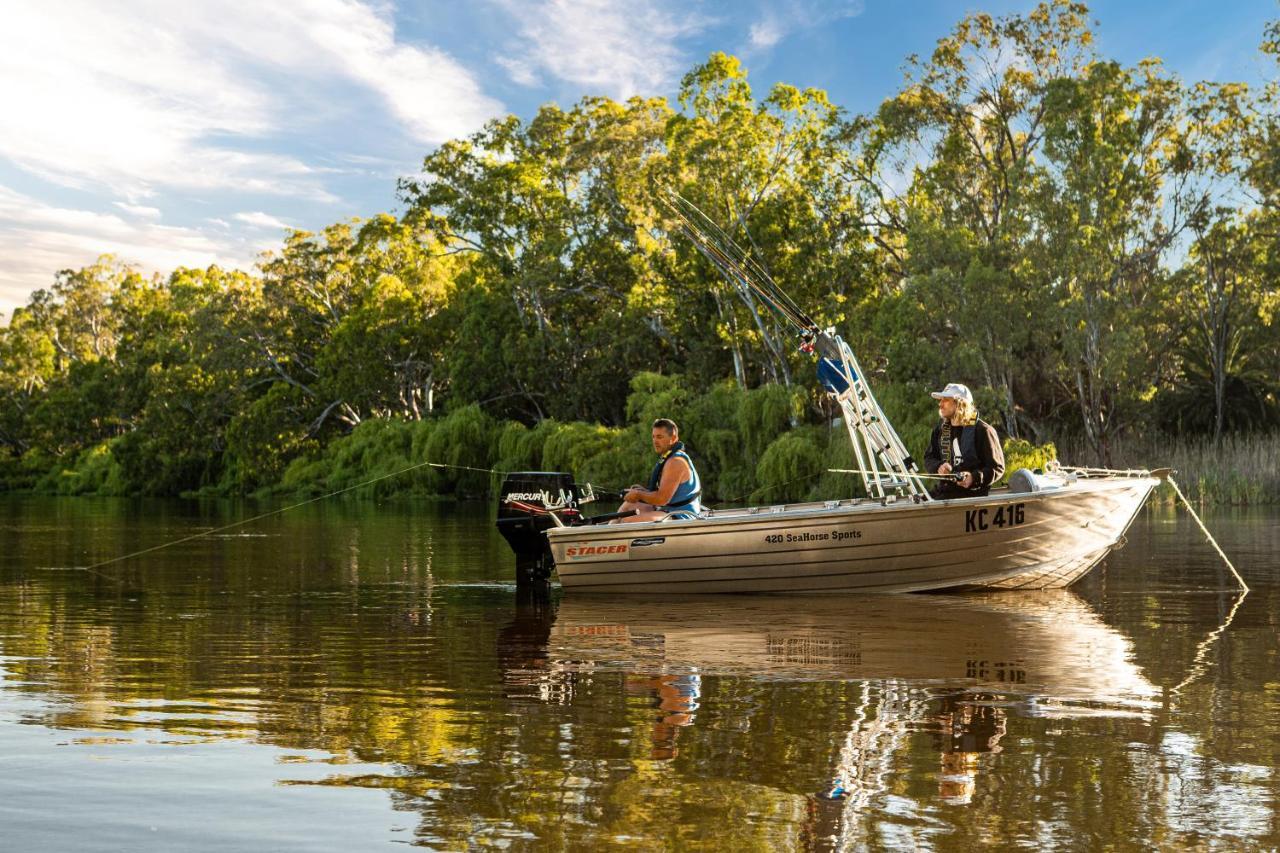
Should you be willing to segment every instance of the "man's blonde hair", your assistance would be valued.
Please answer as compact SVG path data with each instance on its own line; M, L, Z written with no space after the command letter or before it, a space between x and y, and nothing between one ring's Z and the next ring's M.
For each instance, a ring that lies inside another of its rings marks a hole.
M971 426L976 423L978 415L975 404L971 401L960 399L956 399L956 414L954 419L958 420L960 425L965 426Z

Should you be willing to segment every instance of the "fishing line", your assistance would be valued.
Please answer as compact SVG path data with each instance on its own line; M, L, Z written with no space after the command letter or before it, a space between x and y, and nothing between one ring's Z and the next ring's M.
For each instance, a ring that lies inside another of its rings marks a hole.
M456 465L449 465L431 462L423 462L386 474L310 499L226 525L105 560L83 567L69 567L65 569L56 569L52 567L42 567L42 570L51 571L55 570L82 571L96 575L114 583L121 584L120 580L96 571L100 567L229 530L357 489L424 467L457 468L480 471L489 470Z
M95 563L88 566L56 567L37 567L42 571L80 571L92 574L121 586L123 581L97 571L101 567L184 543L230 530L311 504L425 467L463 470L493 474L504 475L512 472L463 465L429 462L420 463L300 502L232 523ZM601 490L621 494L625 492L602 487ZM596 488L588 482L587 487Z
M777 485L771 488L780 489L795 483L810 479L824 472L819 471L804 475ZM758 490L753 490L752 492L723 502L731 504L738 503L747 499Z

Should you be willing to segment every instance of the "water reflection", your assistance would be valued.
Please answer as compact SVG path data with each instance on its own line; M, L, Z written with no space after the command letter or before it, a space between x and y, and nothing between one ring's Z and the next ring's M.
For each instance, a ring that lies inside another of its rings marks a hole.
M1038 593L971 596L902 596L816 599L719 597L626 599L566 597L549 629L545 678L614 670L626 671L628 689L648 690L663 714L653 728L651 759L675 758L678 727L694 725L701 678L735 676L775 682L847 682L858 685L848 728L836 756L831 784L808 796L799 837L806 849L825 850L857 846L860 816L902 776L898 763L909 739L926 732L934 754L935 802L952 807L972 804L983 768L1001 751L1010 713L1024 717L1149 716L1157 691L1132 660L1132 646L1077 595L1066 590Z
M137 804L173 796L201 803L171 757L225 785L202 822L227 848L255 849L252 832L218 814L256 804L271 818L273 849L324 849L343 826L361 850L384 838L447 850L488 843L525 848L852 849L1004 846L1131 847L1157 837L1189 846L1275 840L1276 780L1275 584L1260 583L1245 604L1217 588L1213 569L1175 561L1187 544L1156 523L1135 526L1125 564L1100 571L1085 591L984 596L603 598L518 599L501 541L488 544L489 520L414 509L305 515L262 531L125 567L123 586L68 572L28 572L27 567L81 564L98 540L14 522L0 526L0 756L30 754L33 771L0 778L0 815L18 848L59 847L46 828L58 825L60 781L129 761L151 761L152 775L94 776L77 802L101 803L120 790L113 807L84 805L71 819L80 832L116 820L122 849L180 849L174 837L138 835ZM80 526L136 547L159 535L132 511L119 518L63 508ZM44 784L44 805L21 813L3 803ZM358 833L343 811L355 802L373 803ZM1204 638L1231 612L1236 622L1209 645ZM1177 698L1166 694L1194 667L1198 675ZM164 517L164 536L181 527L176 514Z
M1073 702L1087 702L1090 707L1113 705L1132 709L1147 707L1157 691L1132 660L1132 646L1075 593L1063 590L1031 593L958 596L927 595L802 598L763 597L627 598L566 597L550 629L547 668L555 671L609 668L659 675L674 669L785 680L889 680L1012 689L1039 714L1056 714Z

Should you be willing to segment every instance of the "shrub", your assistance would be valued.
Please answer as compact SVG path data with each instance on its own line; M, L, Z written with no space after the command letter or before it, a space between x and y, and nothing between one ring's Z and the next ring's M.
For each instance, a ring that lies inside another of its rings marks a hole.
M793 430L778 437L766 449L757 467L758 490L752 495L753 501L769 503L790 502L800 500L809 493L814 482L824 470L824 442L820 430L811 427Z
M498 430L495 446L495 468L502 471L542 470L546 467L543 462L544 448L547 440L561 425L553 419L545 419L532 428L516 422L505 422Z
M1012 473L1020 468L1043 471L1046 463L1057 459L1057 451L1053 442L1037 446L1026 440L1009 438L1002 443L1005 459L1005 473L1000 482L1004 484Z
M56 467L40 478L34 487L37 492L62 495L84 495L91 494L117 496L129 494L130 490L122 468L112 451L113 444L119 443L119 439L111 439L87 448L78 454L69 468Z
M743 395L739 404L737 421L743 447L749 460L754 461L762 460L765 450L780 436L797 424L803 412L805 398L802 390L771 383L752 390Z
M664 375L645 371L634 376L630 384L631 392L627 398L626 415L629 423L634 426L639 425L648 436L651 422L658 417L668 417L680 423L677 413L683 410L688 395L681 377Z
M435 492L441 494L453 493L461 497L480 497L491 493L497 488L496 477L482 470L467 469L490 469L497 431L497 422L474 404L453 411L434 425L424 447L424 457L415 461L428 461L450 466L446 468L432 468L429 478Z

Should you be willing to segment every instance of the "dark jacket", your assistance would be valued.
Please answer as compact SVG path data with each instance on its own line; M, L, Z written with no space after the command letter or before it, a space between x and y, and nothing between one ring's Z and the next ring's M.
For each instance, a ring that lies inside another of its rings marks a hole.
M926 472L935 474L944 461L950 461L954 472L971 472L974 476L974 488L965 489L956 483L941 481L933 491L935 497L967 497L987 495L992 485L1003 476L1005 465L1002 447L994 427L979 418L974 426L950 427L951 448L949 454L943 446L942 435L944 424L940 421L934 429L924 459Z

